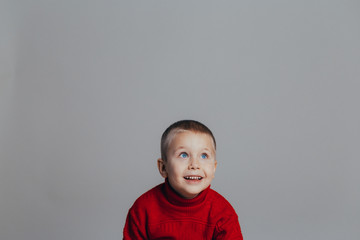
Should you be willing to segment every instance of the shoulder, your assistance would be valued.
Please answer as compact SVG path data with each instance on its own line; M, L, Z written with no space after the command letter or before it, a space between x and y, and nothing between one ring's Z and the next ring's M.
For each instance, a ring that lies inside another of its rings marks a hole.
M149 208L157 202L160 198L162 194L162 190L161 190L164 183L163 183L156 186L144 193L139 197L136 199L130 210L144 209Z
M209 197L211 197L211 201L218 203L216 204L220 204L220 203L224 205L224 207L228 208L228 207L232 208L232 206L228 200L222 195L216 191L212 189L209 189Z
M211 193L212 199L211 201L213 212L211 216L216 223L216 229L214 233L215 239L243 239L239 222L238 217L234 209L230 203L222 195L215 191L211 189Z
M218 214L225 215L233 215L237 216L237 215L233 207L230 203L226 198L216 191L212 189L210 189L209 192L209 201L211 205L213 211Z
M161 192L162 184L159 185L149 190L136 199L134 203L130 209L129 209L127 217L124 228L124 239L146 239L147 231L147 224L150 214L149 214L154 207L161 205L156 200L161 198Z

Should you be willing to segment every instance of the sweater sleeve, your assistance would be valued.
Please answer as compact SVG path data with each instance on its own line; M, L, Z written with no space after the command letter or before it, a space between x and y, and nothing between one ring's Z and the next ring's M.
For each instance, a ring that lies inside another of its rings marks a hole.
M147 237L145 225L141 220L142 218L141 213L140 215L136 213L136 211L132 208L131 208L127 216L123 233L123 240L143 240L148 239Z
M238 217L236 213L234 213L224 218L217 224L215 232L214 239L221 240L229 240L227 239L236 240L243 240L242 231L241 233L240 225L238 221Z

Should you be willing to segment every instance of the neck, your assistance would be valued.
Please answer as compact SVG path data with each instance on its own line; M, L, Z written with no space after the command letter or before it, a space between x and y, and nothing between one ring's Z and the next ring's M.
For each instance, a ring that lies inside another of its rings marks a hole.
M182 206L193 206L201 204L205 199L210 188L210 186L208 187L193 198L190 199L186 198L183 197L174 190L170 184L167 178L166 177L165 182L164 192L169 202L170 202L175 205Z

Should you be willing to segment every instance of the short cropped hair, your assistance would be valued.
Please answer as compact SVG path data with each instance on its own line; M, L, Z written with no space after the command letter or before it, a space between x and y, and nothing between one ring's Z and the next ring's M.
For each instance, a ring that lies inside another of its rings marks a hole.
M193 120L182 120L177 122L176 122L171 125L166 129L162 135L161 140L161 158L165 161L167 161L167 151L170 144L172 140L177 133L187 131L191 131L197 133L202 133L207 134L212 138L214 146L215 151L216 149L216 142L215 138L213 134L209 128L203 124L197 121Z

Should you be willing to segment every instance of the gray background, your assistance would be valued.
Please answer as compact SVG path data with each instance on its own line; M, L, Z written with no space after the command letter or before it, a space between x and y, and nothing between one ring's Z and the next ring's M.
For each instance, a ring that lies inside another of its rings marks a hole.
M237 211L246 240L347 239L360 239L359 138L360 36L360 1L309 0L303 1L98 1L73 0L53 1L37 0L27 1L1 0L0 11L0 211L0 240L121 239L123 226L128 209L140 194L163 181L156 168L156 160L160 153L160 136L167 126L177 120L189 118L202 121L212 129L218 141L218 168L212 187L225 196Z

